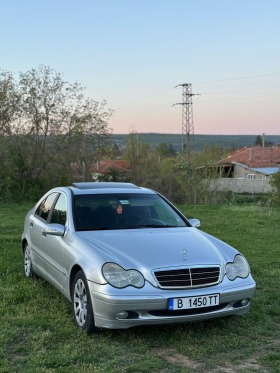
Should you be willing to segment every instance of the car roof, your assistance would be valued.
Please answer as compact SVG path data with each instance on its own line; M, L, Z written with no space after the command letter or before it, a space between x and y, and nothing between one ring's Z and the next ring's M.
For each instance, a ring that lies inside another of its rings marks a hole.
M98 194L105 193L103 194L112 193L145 193L154 194L155 192L149 189L143 188L131 183L119 182L76 182L69 187L75 195L80 194Z

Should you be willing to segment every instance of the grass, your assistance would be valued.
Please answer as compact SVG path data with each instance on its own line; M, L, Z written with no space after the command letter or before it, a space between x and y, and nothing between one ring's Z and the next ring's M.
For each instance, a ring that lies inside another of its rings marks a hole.
M198 217L201 221L203 230L220 238L242 251L250 263L252 272L257 284L257 293L249 314L239 317L231 317L189 324L147 327L140 327L119 331L106 330L96 335L88 335L76 330L72 320L70 303L48 283L42 280L26 280L23 276L23 260L20 247L20 238L24 216L30 206L26 204L10 205L1 203L0 208L0 284L1 288L0 315L1 320L0 339L0 372L59 373L79 372L84 373L183 373L194 372L225 373L280 372L280 238L279 232L280 210L264 208L252 205L248 206L204 206L192 207L180 206L184 213L189 217Z

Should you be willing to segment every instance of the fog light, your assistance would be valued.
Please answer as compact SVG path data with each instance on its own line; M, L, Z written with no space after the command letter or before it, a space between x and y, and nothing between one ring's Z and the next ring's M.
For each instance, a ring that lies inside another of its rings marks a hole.
M116 316L117 318L122 319L126 319L128 316L128 312L126 311L121 311L117 313Z
M242 301L241 299L241 304L242 306L246 306L249 302L249 299L243 299Z

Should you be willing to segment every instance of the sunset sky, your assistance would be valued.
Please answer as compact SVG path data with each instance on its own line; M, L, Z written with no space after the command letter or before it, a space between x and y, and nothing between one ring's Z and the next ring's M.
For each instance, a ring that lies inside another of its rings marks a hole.
M173 104L182 102L182 88L175 86L185 83L192 83L193 101L194 134L280 134L280 0L39 0L0 0L1 11L0 36L1 54L0 69L15 73L36 68L41 64L49 66L56 71L62 73L65 80L71 82L79 81L86 89L86 94L97 101L106 100L108 105L114 112L109 124L114 133L145 132L182 133L182 106Z

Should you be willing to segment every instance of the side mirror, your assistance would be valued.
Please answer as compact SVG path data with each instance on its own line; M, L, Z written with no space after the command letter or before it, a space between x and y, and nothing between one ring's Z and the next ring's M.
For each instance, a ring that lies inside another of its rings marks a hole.
M198 228L199 228L201 224L200 225L200 220L196 219L189 219L189 221L193 227Z
M45 229L44 232L46 235L60 236L61 237L64 235L65 231L65 227L63 225L54 223L50 223L52 224L48 224Z

